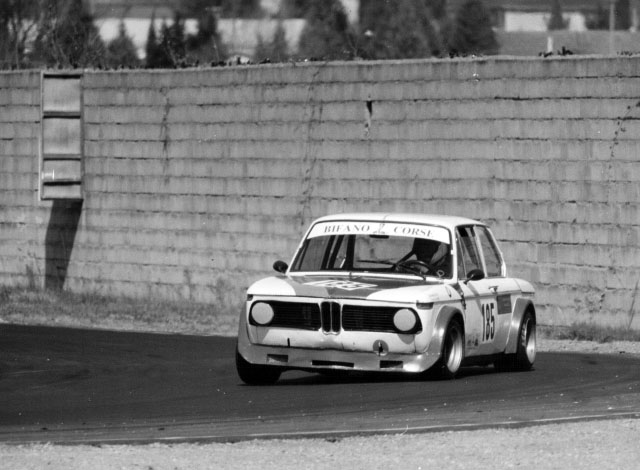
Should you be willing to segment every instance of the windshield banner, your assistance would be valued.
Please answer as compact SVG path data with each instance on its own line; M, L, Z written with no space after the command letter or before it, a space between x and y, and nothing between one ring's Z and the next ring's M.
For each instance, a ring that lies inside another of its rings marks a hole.
M450 240L448 230L444 228L427 225L416 224L396 223L368 222L364 221L334 221L319 223L313 226L307 238L313 238L322 236L341 235L370 235L393 236L429 239L449 244Z

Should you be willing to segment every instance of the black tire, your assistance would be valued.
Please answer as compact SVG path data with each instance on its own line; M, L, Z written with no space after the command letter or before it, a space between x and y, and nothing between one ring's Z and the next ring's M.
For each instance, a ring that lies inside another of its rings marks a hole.
M531 310L527 310L523 317L519 328L517 340L518 342L515 354L504 354L493 364L498 371L526 371L531 370L535 361L536 353L536 325L535 318Z
M527 310L523 318L518 335L518 343L515 361L515 370L524 371L530 370L533 366L536 356L536 325L535 318L531 311Z
M249 385L270 385L276 383L282 373L281 369L273 366L254 365L244 359L236 349L236 355L235 359L237 372L242 381Z
M459 372L464 356L464 330L461 323L456 319L452 319L448 325L443 340L441 357L436 366L436 371L441 379L454 379Z

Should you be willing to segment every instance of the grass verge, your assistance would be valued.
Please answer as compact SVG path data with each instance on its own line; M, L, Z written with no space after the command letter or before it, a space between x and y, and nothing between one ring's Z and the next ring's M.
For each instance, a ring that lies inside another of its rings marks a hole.
M621 327L600 326L581 322L568 326L562 326L550 328L550 334L549 339L586 341L591 341L599 343L609 343L615 341L625 341L640 342L640 331Z
M205 335L219 335L234 336L237 332L237 323L239 310L242 306L224 311L207 304L200 304L186 301L176 302L147 299L135 299L123 297L108 297L96 294L76 294L64 291L40 290L0 287L0 322L88 328L100 328L131 331L143 331ZM614 341L627 341L640 342L640 331L619 327L607 327L584 323L577 323L570 326L539 326L539 333L542 338L564 340L593 341L599 343L606 343Z
M208 335L224 335L231 336L237 334L237 323L238 311L214 309L212 305L183 301L177 302L121 297L111 297L95 294L77 294L61 291L0 287L0 322L21 324L112 329L117 330Z

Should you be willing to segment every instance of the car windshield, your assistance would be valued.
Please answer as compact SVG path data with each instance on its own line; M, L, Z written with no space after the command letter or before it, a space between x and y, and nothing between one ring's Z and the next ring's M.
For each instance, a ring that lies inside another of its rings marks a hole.
M451 277L451 249L449 231L441 227L414 224L351 222L341 222L317 223L311 230L293 262L291 271L309 272L332 271L379 273L397 273L444 278Z

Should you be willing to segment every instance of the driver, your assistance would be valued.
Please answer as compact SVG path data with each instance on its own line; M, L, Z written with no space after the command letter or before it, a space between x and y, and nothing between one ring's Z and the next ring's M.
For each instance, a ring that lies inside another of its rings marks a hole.
M424 262L440 271L444 274L448 273L448 256L449 248L448 244L432 240L420 238L415 238L412 250L417 259Z

